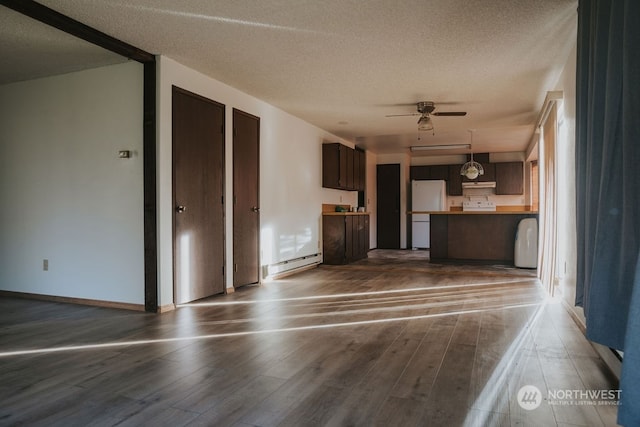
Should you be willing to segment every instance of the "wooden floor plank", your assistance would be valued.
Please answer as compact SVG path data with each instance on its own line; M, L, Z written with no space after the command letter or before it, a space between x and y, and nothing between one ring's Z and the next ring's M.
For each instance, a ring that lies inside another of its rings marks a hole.
M426 401L433 386L434 381L438 373L451 339L455 326L456 317L450 316L448 317L435 319L415 353L414 357L410 360L405 369L396 382L391 392L392 396L400 398L409 398L413 400Z
M215 405L209 410L201 414L192 424L205 425L209 426L214 425L231 425L238 421L250 410L265 399L269 395L282 386L285 380L281 378L270 377L261 375L255 378L244 386L236 391L221 399L219 403Z
M372 251L369 258L347 266L324 266L262 285L243 288L232 294L206 299L163 315L0 297L0 425L230 425L241 426L311 425L486 426L531 425L615 425L616 406L554 406L545 401L536 410L524 410L517 401L517 391L525 385L536 385L545 399L552 389L616 390L617 383L562 305L547 301L533 271L498 266L430 263L422 251ZM39 350L39 354L19 353L23 350Z

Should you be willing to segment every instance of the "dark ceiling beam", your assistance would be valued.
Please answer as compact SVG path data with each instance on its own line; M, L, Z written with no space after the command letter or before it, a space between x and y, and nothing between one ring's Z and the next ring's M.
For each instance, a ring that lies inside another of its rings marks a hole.
M29 17L51 26L108 50L123 56L143 63L155 61L154 55L86 25L80 22L32 0L0 0L0 4Z

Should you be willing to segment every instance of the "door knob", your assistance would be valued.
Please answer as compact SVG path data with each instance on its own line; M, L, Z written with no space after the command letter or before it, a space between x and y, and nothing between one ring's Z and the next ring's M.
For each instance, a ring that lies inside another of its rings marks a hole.
M176 207L176 212L179 213L184 213L186 211L186 207L181 205Z
M252 211L257 213L257 211L258 213L260 209L259 208L254 206L254 207L251 208Z

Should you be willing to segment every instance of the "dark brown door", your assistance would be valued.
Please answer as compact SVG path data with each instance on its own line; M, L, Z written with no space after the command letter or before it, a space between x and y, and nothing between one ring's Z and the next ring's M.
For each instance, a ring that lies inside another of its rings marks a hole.
M224 106L213 101L175 87L172 92L173 159L174 229L174 287L176 303L183 303L224 292L224 208L223 204L224 184Z
M234 109L233 116L234 137L233 142L233 170L234 184L233 235L234 287L238 287L259 282L260 263L259 258L259 226L260 222L259 207L259 143L260 119L244 112Z
M400 164L384 164L377 167L377 248L386 249L400 249Z

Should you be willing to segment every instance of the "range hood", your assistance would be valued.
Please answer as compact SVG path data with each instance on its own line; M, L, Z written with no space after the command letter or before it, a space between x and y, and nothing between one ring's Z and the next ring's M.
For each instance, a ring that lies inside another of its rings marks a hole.
M462 184L462 188L495 188L496 186L496 182L494 181L490 181L486 182L463 182Z

